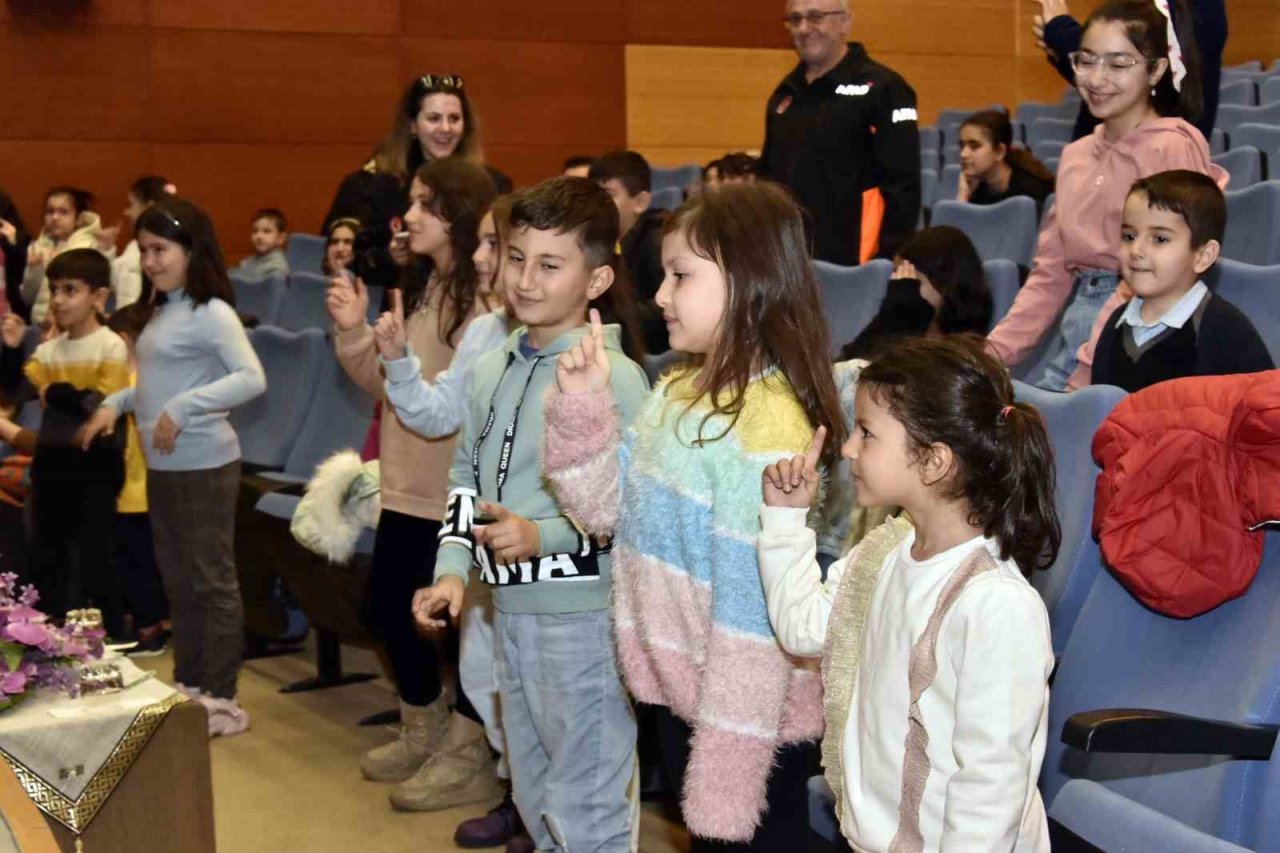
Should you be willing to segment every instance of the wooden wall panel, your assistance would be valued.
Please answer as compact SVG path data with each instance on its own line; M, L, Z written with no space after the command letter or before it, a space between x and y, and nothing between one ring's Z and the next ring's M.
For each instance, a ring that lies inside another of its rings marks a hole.
M109 25L122 26L145 26L147 22L148 0L93 0L89 3L82 0L7 0L0 4L0 21L19 20L30 26L62 29Z
M176 183L182 194L208 206L224 251L235 258L249 252L250 217L255 209L268 206L281 208L294 230L315 234L342 177L357 168L368 158L368 145L215 144L163 143L154 145L151 167Z
M150 73L147 58L147 40L144 32L136 29L104 29L88 40L74 29L37 27L16 23L0 24L0 77L5 93L0 139L107 140L144 140L148 124L147 103Z
M1229 36L1224 59L1229 64L1237 64L1250 60L1261 59L1268 68L1272 61L1280 57L1280 8L1275 0L1232 0L1227 4Z
M435 39L463 39L517 42L546 41L621 44L626 36L623 0L556 0L552 2L531 2L527 0L471 0L465 3L454 0L403 0L404 33L411 36Z
M10 192L30 229L37 230L41 227L42 202L45 191L55 184L68 184L90 190L96 197L96 209L108 225L122 218L127 188L133 180L151 168L151 146L146 143L96 142L90 143L44 140L34 141L0 140L0 183Z
M790 44L788 34L782 22L786 4L783 0L626 0L626 43L631 44L782 48Z
M289 142L369 143L385 132L399 91L400 75L394 40L361 36L238 33L227 31L172 30L152 42L154 112L165 117L153 130L156 141Z
M403 41L402 72L404 79L433 69L460 72L481 117L485 145L531 144L594 148L621 146L624 142L625 77L621 47L610 45L561 43L409 39Z
M361 0L356 4L317 2L309 0L181 0L156 0L150 4L152 27L292 32L394 35L400 31L401 0Z

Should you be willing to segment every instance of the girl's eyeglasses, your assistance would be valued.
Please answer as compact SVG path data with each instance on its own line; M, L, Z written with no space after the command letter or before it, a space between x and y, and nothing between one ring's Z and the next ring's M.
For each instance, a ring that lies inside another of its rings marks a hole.
M1068 56L1071 66L1077 75L1086 76L1096 71L1101 70L1104 76L1115 78L1123 76L1138 65L1147 65L1151 62L1144 57L1135 57L1129 54L1121 53L1110 53L1102 56L1083 50L1071 52Z

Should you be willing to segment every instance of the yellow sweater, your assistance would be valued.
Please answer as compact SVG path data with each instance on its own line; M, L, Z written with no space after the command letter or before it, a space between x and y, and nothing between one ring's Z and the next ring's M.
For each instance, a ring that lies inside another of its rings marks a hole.
M116 333L105 327L100 328L81 338L72 340L66 332L39 345L24 367L25 374L42 396L49 385L59 382L67 383L79 389L96 391L107 396L131 385L127 344ZM130 420L125 457L126 481L117 502L117 512L146 512L145 470L136 429Z

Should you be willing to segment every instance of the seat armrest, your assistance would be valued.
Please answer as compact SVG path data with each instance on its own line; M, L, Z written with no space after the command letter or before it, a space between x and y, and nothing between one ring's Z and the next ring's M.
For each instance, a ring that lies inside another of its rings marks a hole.
M1227 755L1245 759L1268 760L1271 756L1280 726L1265 724L1240 724L1148 709L1101 709L1073 714L1064 724L1061 739L1064 744L1086 752L1126 753Z

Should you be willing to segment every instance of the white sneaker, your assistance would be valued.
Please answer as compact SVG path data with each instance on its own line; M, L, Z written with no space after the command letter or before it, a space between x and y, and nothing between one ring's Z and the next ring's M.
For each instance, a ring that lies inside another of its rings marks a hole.
M201 693L197 699L206 707L208 715L208 732L210 737L233 736L249 729L249 715L240 707L235 699L220 699Z

